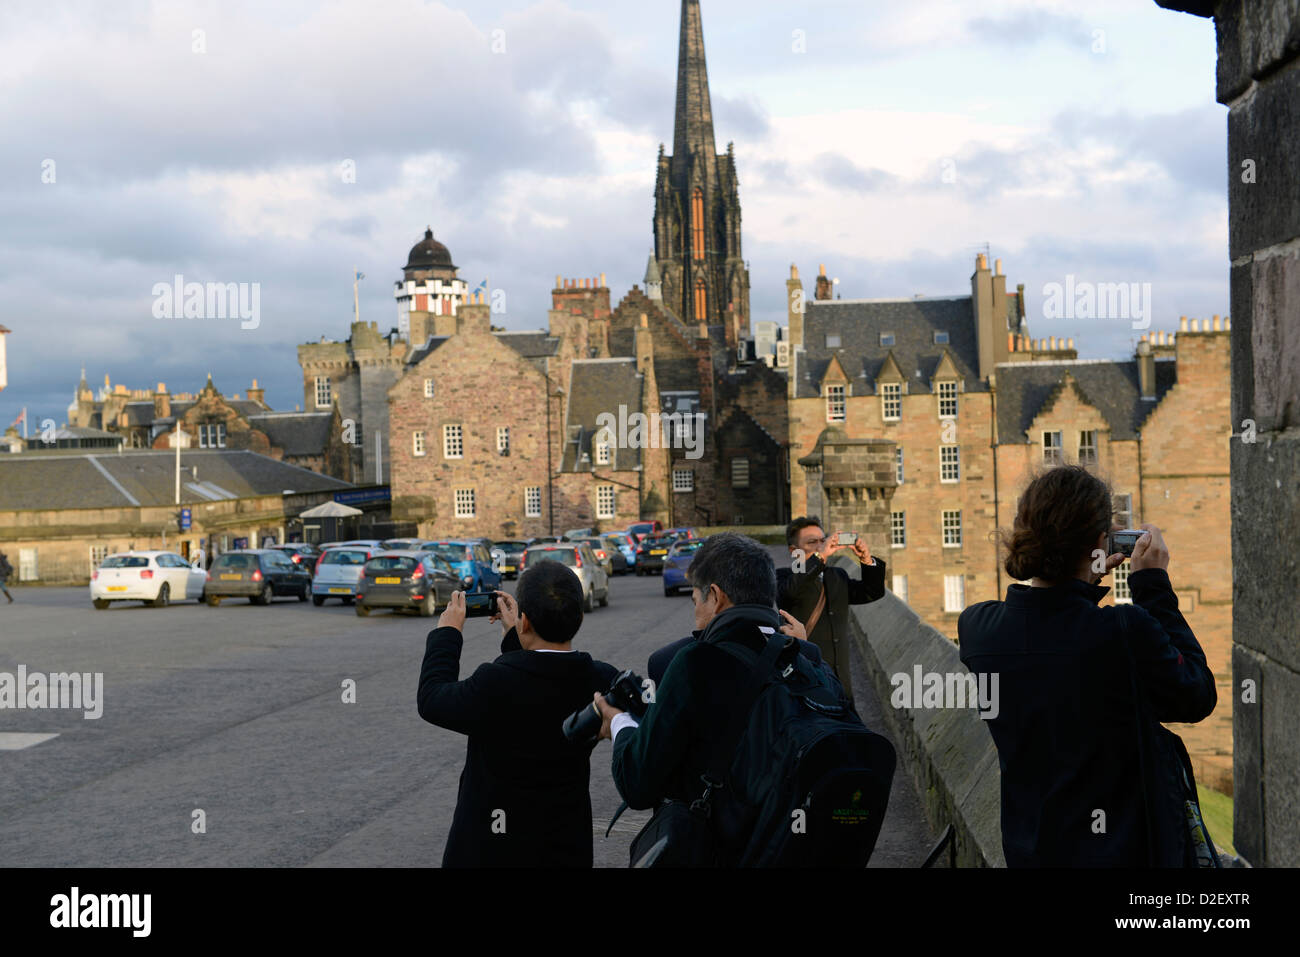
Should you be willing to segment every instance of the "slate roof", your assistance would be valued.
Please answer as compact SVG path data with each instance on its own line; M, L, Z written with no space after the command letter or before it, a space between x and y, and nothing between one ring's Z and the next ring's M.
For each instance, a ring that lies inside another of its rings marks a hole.
M414 349L408 356L406 360L406 364L408 368L417 364L447 341L451 337L443 336L430 336L423 345Z
M526 358L535 358L548 357L556 355L559 347L559 338L549 335L546 331L539 330L535 331L513 331L497 332L498 339L513 348L522 356Z
M972 297L964 297L893 300L809 300L805 314L804 350L798 359L797 397L815 397L832 355L836 354L854 384L853 392L872 393L876 387L876 379L890 351L907 379L909 393L931 392L931 378L946 349L951 353L968 392L987 391L987 384L978 377L978 353ZM894 346L881 346L880 334L886 332L895 334ZM826 347L827 333L840 335L840 348ZM948 344L935 344L934 332L948 332Z
M566 411L566 443L561 467L562 471L589 471L594 464L592 438L597 428L597 420L601 413L608 412L619 418L620 406L625 406L628 416L641 411L642 379L632 358L579 360L573 362ZM640 464L639 450L619 448L616 440L610 465L597 467L610 470L633 468ZM590 455L590 462L579 466L579 458L582 451Z
M1176 362L1158 358L1155 363L1156 379L1156 401L1141 400L1136 360L1110 361L1001 363L996 367L998 438L1000 445L1029 442L1026 430L1063 381L1066 371L1072 375L1090 404L1097 408L1111 429L1111 439L1135 439L1142 424L1176 382Z
M284 412L280 413L265 413L249 416L250 426L266 434L273 446L282 448L286 456L304 456L323 455L327 449L332 421L332 412L314 412L310 413Z
M0 510L78 509L170 505L174 503L175 452L170 450L69 454L19 453L0 456ZM351 484L245 450L186 450L181 452L181 504L195 504L225 499L274 494L290 489L299 492L351 489ZM192 472L197 466L197 481Z

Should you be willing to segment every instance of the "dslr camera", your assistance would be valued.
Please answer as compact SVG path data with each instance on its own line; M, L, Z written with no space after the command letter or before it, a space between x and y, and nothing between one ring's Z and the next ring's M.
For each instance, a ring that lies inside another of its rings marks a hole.
M1108 547L1108 554L1120 553L1126 556L1131 556L1137 542L1146 532L1142 529L1126 529L1112 531L1109 536Z
M612 707L632 714L639 719L643 717L647 708L647 703L643 698L644 680L631 670L626 670L615 678L609 690L604 693L604 697ZM593 701L563 721L562 729L567 739L575 743L592 743L598 738L603 718Z

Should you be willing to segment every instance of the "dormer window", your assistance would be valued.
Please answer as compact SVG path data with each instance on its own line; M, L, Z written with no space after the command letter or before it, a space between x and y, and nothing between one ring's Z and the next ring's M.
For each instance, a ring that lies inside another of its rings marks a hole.
M846 387L841 384L825 386L826 412L826 421L831 422L843 422L846 418Z
M841 334L827 333L825 337L825 344L827 349L837 349L841 347Z
M945 331L940 331L936 330L934 333L934 344L948 344L950 340L949 333Z
M895 344L895 334L891 332L882 332L880 335L880 347L893 347Z

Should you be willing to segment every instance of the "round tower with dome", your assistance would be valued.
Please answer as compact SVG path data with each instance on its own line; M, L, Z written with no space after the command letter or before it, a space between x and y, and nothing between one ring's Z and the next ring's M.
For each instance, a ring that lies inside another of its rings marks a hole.
M468 295L467 283L457 277L457 268L447 247L435 239L431 228L427 228L423 239L411 248L403 279L395 284L395 297L397 302L399 335L416 348L422 346L430 335L449 335L455 332L457 311Z

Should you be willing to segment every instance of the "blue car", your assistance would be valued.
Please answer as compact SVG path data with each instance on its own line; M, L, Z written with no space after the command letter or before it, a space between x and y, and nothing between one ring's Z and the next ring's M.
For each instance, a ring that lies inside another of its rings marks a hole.
M627 571L635 571L636 559L636 538L625 532L606 533L606 538L613 540L620 552L627 561Z
M665 597L679 594L681 589L690 587L686 574L695 553L703 543L701 539L679 540L671 546L663 561L663 583Z
M477 608L487 609L491 594L501 587L502 574L494 569L488 546L481 540L434 540L426 543L421 550L432 551L444 558L453 568L460 580L459 588L466 592L466 605L468 611Z

